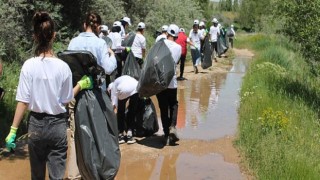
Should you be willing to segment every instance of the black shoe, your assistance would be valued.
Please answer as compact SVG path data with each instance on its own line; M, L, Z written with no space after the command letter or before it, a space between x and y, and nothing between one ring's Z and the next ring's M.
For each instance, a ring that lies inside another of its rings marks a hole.
M136 141L132 136L127 136L127 144L134 144Z
M121 144L125 143L125 139L123 135L119 135L118 142L119 140L119 144Z
M175 144L175 142L179 141L179 139L176 128L174 127L170 127L169 136L169 140L172 142L169 144Z

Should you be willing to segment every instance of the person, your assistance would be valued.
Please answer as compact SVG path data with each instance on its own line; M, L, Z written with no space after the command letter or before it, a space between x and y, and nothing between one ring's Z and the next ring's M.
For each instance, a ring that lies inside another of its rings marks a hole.
M76 37L71 40L68 46L68 50L85 50L89 51L95 56L97 60L97 64L103 67L105 71L106 74L109 75L106 80L107 82L102 87L103 90L106 90L106 88L110 82L110 76L116 68L117 68L117 62L113 51L109 48L107 46L106 42L98 37L99 33L100 33L101 17L96 13L88 13L86 17L85 21L83 25L85 32L82 32Z
M100 28L101 33L99 34L99 38L100 38L106 41L107 47L107 48L111 48L112 42L112 40L108 37L109 31L109 29L107 25L101 25Z
M201 33L204 38L203 39L201 39L200 43L201 45L200 52L202 55L203 51L204 39L206 37L207 33L207 31L205 27L205 24L202 20L199 24L199 31L198 29L199 33Z
M141 67L142 67L143 61L144 57L145 59L146 49L146 39L143 34L144 34L145 27L145 23L141 22L139 22L137 27L136 34L135 38L131 47L131 50L136 59L140 66Z
M197 20L195 20L193 25L193 29L190 31L189 36L190 41L189 43L191 46L191 54L193 62L194 69L194 73L198 74L198 67L196 67L200 64L200 60L201 56L200 55L201 41L204 37L203 34L198 31L199 29L199 21Z
M180 45L182 49L180 59L179 61L180 65L180 76L176 79L180 81L182 80L186 80L187 79L183 77L185 63L187 52L187 43L189 43L189 38L186 36L184 28L180 28L180 32L179 32L177 40L176 38L176 43Z
M115 21L111 30L111 33L107 36L112 40L112 44L111 48L115 53L115 54L117 61L117 72L115 76L115 78L121 76L122 72L122 65L123 61L121 59L121 53L124 48L122 48L121 43L122 41L120 33L121 29L121 22L119 21Z
M167 37L167 32L168 26L167 25L163 25L161 28L161 34L158 36L157 37L155 41L156 42L157 42L162 39L166 39Z
M236 40L236 34L234 30L234 26L232 23L231 25L228 31L227 30L227 35L229 39L229 42L232 49L233 47L233 43L235 38Z
M114 71L117 67L117 64L114 53L107 45L106 41L98 37L100 32L101 18L97 13L91 12L93 13L87 13L85 21L83 25L85 32L82 32L76 37L71 40L68 46L68 50L86 50L91 52L95 56L97 60L97 64L103 67L107 75L106 81L102 87L103 90L106 91L107 87L111 80L110 76ZM77 172L76 156L74 155L75 151L73 151L68 162L68 169L73 170ZM69 146L74 146L74 135L75 130L74 119L70 117L70 127L71 137L70 142L73 143ZM75 104L76 103L74 98L71 103L70 102L68 106L70 115L74 113ZM69 174L73 176L72 178L77 177L79 173L75 173L72 175L70 170ZM72 160L71 157L75 157Z
M164 139L165 145L174 145L179 139L176 128L177 120L178 109L177 92L177 84L176 73L175 73L167 89L162 91L156 95L158 102L160 110L161 118L162 125L164 133ZM171 53L173 59L175 63L174 68L176 70L176 64L180 58L182 49L180 45L175 42L178 37L179 32L179 28L176 24L171 24L168 28L168 35L164 42L169 49Z
M139 82L133 77L126 75L124 75L117 78L113 83L109 84L108 89L109 94L110 92L112 102L115 110L117 113L118 124L119 136L119 144L125 143L125 138L127 143L128 144L132 144L136 142L133 136L133 132L135 119L135 115L137 110L139 100L139 96L136 89ZM129 99L127 117L125 112L126 110L126 104ZM126 138L125 137L123 133L126 133Z
M71 71L68 65L54 55L52 47L55 36L54 22L47 12L36 12L33 17L32 21L33 27L33 37L36 45L34 54L35 56L25 61L21 70L17 91L16 100L18 101L12 125L9 133L5 140L7 149L11 150L15 148L15 143L16 133L26 110L31 110L28 129L28 148L31 171L31 179L45 179L47 165L50 179L62 179L64 175L67 155L67 118L65 105L69 103L78 92L83 89L92 88L92 80L88 77L84 76L73 89L72 85L72 76Z
M122 38L123 41L127 35L125 31L127 29L128 29L129 26L131 26L131 19L128 17L124 17L120 20L121 24L121 29L120 34Z
M219 33L220 35L220 30L218 26L218 20L215 18L214 17L212 21L213 25L210 27L209 34L209 40L211 41L211 45L213 56L216 63L217 61L216 53L217 55L218 53L217 48L217 44Z

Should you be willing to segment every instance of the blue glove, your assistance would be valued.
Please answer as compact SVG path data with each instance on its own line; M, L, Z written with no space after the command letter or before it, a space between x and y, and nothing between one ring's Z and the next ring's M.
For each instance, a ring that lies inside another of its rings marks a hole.
M11 126L10 132L9 133L5 140L6 142L6 148L10 151L12 149L16 148L16 144L14 142L16 137L16 133L18 128Z

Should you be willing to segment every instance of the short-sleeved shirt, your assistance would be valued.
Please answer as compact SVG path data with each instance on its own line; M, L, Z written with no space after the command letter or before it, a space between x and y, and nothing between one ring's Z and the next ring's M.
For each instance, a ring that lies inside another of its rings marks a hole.
M192 41L194 45L194 46L189 47L192 49L200 49L201 45L201 39L203 38L203 34L198 30L198 32L196 33L194 33L193 29L191 29L189 34L189 38L191 42Z
M111 90L111 96L112 104L116 106L117 108L118 104L118 100L122 100L127 98L137 93L137 90L136 90L138 83L138 81L130 76L126 75L125 75L118 77L113 83L109 84L109 87L107 88Z
M132 45L131 50L133 53L135 57L143 59L142 58L142 49L146 49L146 39L142 34L136 33L136 35Z
M98 38L94 33L90 32L81 32L77 37L73 38L69 44L68 49L69 50L86 50L91 52L97 59L97 64L103 67L106 73L106 74L110 75L117 67L117 62L115 56L109 56L108 49L106 42L102 39Z
M167 39L167 36L164 34L159 35L156 39L155 42L157 42L162 39Z
M16 100L20 102L28 103L28 109L31 111L41 113L45 113L53 115L61 114L66 112L65 104L69 103L73 98L73 94L72 75L71 71L69 67L66 63L59 59L54 57L34 57L29 59L23 64L20 75L19 82L17 90Z
M174 77L173 78L170 83L168 87L169 89L173 89L177 88L176 70L176 66L179 60L181 55L182 49L180 45L173 41L169 40L165 39L167 40L164 40L165 43L169 49L171 53L173 59L175 63L174 67L175 71Z
M219 33L220 35L220 31L219 27L217 27L211 26L210 29L209 33L211 37L211 42L217 42L218 38Z
M108 36L112 41L112 45L111 49L115 50L116 49L120 47L121 47L121 41L122 43L121 35L119 33L115 32L111 32L111 34L110 32ZM117 51L116 53L118 53Z

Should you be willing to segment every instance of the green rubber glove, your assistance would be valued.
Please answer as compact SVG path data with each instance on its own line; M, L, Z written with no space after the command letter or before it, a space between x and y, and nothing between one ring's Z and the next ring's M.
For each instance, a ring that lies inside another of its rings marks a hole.
M5 140L6 142L6 148L10 151L12 149L16 148L16 144L14 142L16 137L16 133L18 128L11 126L10 132L9 133Z
M131 47L127 47L125 48L127 52L130 52L131 51Z
M86 89L92 89L93 87L93 81L91 76L88 76L84 75L81 79L81 80L76 83L80 85L80 88L81 90Z

